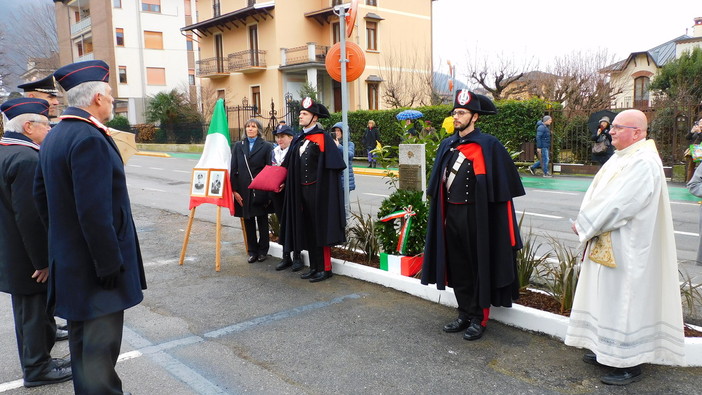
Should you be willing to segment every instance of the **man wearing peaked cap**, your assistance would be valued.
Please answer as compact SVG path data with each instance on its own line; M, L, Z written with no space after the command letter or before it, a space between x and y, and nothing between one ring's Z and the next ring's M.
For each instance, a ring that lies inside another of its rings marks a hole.
M53 74L39 80L26 83L18 86L18 88L23 89L25 97L32 98L37 98L45 100L49 103L50 107L48 117L52 119L58 116L59 93L55 86Z
M142 260L128 194L123 163L117 147L103 124L113 116L113 100L109 83L109 68L104 61L96 60L70 64L60 68L53 74L66 93L68 107L42 145L34 189L35 200L49 231L49 252L52 277L49 281L49 301L56 303L55 314L67 320L69 327L69 346L71 351L74 389L77 394L122 394L122 384L115 368L121 345L124 315L124 310L141 302L146 285Z
M47 117L50 105L46 100L34 98L19 98L2 103L0 109L7 119L4 136L0 139L0 230L0 291L11 294L17 345L25 386L30 387L63 382L71 378L71 370L66 360L52 360L51 351L56 340L56 325L53 315L47 307L47 280L49 276L49 267L47 232L32 198L32 187L35 173L39 160L39 147L49 130L49 121Z
M516 275L516 253L522 246L512 199L525 194L517 169L505 147L493 136L482 132L476 125L482 115L497 114L497 109L489 98L462 89L456 93L452 113L456 133L441 142L426 192L431 198L421 283L426 284L435 283L438 289L444 289L447 284L453 288L458 304L458 318L442 327L445 332L464 332L463 339L476 340L482 337L487 324L491 305L509 307L518 296L519 281Z
M345 242L345 210L341 193L340 174L346 166L343 157L330 136L317 124L318 118L329 118L329 112L325 106L307 97L302 102L302 108L299 115L299 123L303 132L294 139L282 165L288 169L285 187L284 208L282 214L281 236L285 253L304 250L309 252L310 270L301 275L301 279L307 279L311 282L319 282L332 277L330 247Z

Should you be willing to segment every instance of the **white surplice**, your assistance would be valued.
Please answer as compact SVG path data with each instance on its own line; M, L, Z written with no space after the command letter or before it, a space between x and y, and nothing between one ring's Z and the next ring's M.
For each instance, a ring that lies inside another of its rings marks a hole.
M684 363L684 340L682 308L678 278L676 249L667 187L660 157L652 140L644 140L616 152L597 173L585 195L575 224L582 246L595 236L610 231L616 267L607 267L589 260L586 253L582 265L566 337L565 344L592 350L601 364L614 367L630 367L645 363L680 365Z

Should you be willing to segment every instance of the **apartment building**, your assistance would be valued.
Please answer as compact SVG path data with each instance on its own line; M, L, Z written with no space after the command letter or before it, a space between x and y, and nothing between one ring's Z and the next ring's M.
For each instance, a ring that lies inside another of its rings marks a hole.
M195 11L195 0L55 0L55 11L58 35L60 61L62 65L83 60L100 59L108 63L112 71L110 81L116 101L115 113L127 116L131 124L144 122L144 112L147 98L161 92L175 89L192 94L196 92L195 64L193 43L179 29L184 25L193 24Z
M198 21L180 29L196 41L199 49L199 58L195 72L202 84L203 100L225 99L228 106L235 106L244 103L255 106L264 117L269 117L271 101L275 104L278 118L284 116L286 100L300 98L299 92L306 83L317 90L319 100L328 106L332 112L341 110L341 85L329 76L325 68L325 58L331 46L341 40L339 18L334 12L334 7L345 2L340 0L225 0L197 0ZM387 108L382 96L389 84L396 84L398 80L410 81L430 77L432 69L432 0L360 0L355 27L349 40L363 48L367 66L361 77L349 84L349 110ZM428 99L430 92L428 86L425 90Z
M691 35L681 35L646 51L632 52L627 58L606 67L601 71L610 75L610 84L621 91L614 99L612 104L613 108L634 108L645 109L652 105L649 87L650 82L666 64L680 57L681 54L696 47L702 48L702 17L695 17Z

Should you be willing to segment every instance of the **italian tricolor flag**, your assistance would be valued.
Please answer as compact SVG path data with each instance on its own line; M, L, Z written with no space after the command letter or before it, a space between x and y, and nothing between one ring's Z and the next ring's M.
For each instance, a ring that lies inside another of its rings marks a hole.
M231 144L226 113L223 99L218 99L216 103L207 134L203 151L199 161L195 167L197 169L226 170L226 176L222 183L223 193L222 198L214 197L207 197L191 196L189 210L203 203L209 203L229 208L231 215L234 215L234 207L229 176L231 161Z

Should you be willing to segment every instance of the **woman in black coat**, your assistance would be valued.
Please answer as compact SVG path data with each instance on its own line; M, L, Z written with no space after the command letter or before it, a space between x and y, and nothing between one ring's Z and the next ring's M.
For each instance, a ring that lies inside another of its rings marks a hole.
M605 116L600 119L598 128L596 132L592 134L591 139L594 143L594 144L602 142L605 142L607 146L605 151L601 152L592 152L592 160L601 164L602 165L612 156L614 152L614 148L612 144L612 138L609 133L610 129L610 121L609 117Z
M269 246L269 235L268 214L273 212L270 193L262 191L247 189L252 180L264 167L270 163L273 145L262 139L262 125L257 119L249 119L245 124L246 136L240 141L234 144L232 150L231 175L231 183L235 206L235 216L244 218L244 223L247 245L247 251L249 255L248 262L264 261L267 257ZM258 228L258 238L255 232Z
M369 120L368 125L366 129L362 138L362 143L366 152L368 157L369 167L377 167L377 161L375 158L375 154L371 153L370 151L376 148L377 144L380 140L380 136L379 131L374 120Z

